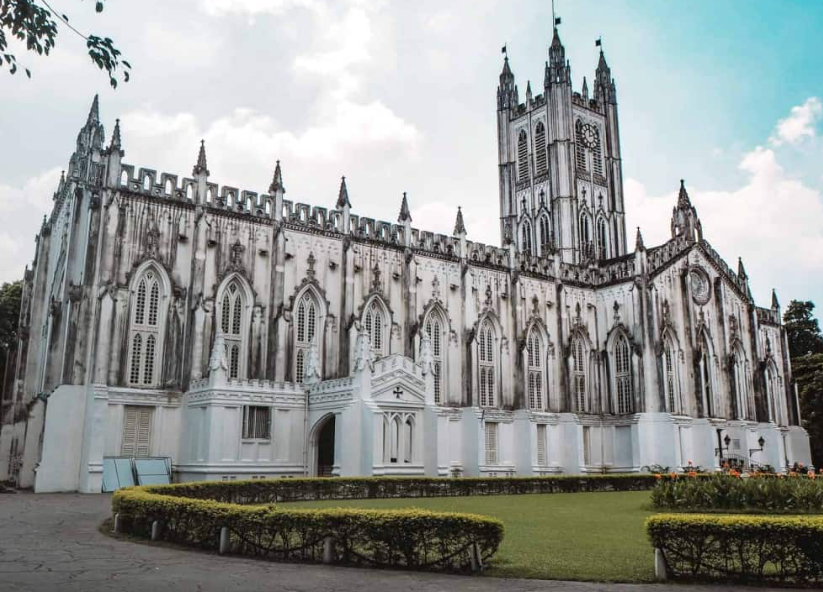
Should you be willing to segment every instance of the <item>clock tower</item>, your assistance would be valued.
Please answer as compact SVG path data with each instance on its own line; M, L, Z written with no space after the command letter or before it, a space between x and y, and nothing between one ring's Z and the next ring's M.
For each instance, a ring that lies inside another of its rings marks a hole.
M532 94L531 82L527 82L524 102L520 102L514 75L506 55L497 93L497 108L501 237L503 244L514 243L518 251L538 256L555 256L568 263L584 264L625 255L627 251L621 157L618 129L616 86L601 48L591 94L585 76L579 92L572 89L571 69L556 27L545 67L543 94Z

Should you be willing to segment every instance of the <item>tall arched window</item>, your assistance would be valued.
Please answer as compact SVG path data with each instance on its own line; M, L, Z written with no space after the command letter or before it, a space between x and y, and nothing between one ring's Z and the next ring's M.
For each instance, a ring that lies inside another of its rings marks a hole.
M669 339L665 339L663 350L663 368L664 386L667 409L670 413L680 413L679 397L677 392L676 359L676 353Z
M522 250L526 252L532 253L532 246L531 227L528 221L524 221L521 231L522 237Z
M603 176L602 146L602 143L600 139L599 127L595 126L594 131L595 141L592 150L592 157L594 173Z
M492 407L496 405L496 396L494 332L490 322L486 320L480 328L478 338L478 358L480 407Z
M235 379L244 377L244 349L245 345L244 330L245 297L242 288L237 280L232 280L223 292L220 307L220 329L226 345L227 358L229 365L229 377Z
M782 416L782 412L780 402L780 394L781 392L779 375L773 362L769 362L766 367L765 372L765 377L767 401L769 421L773 422L779 425L783 425Z
M315 342L319 314L317 304L314 297L307 291L298 301L296 319L295 350L295 364L294 375L296 383L302 383L305 376L306 363L310 354L311 347Z
M735 403L736 419L747 419L747 388L745 372L745 358L739 345L739 343L730 359L733 399Z
M529 404L529 408L535 410L544 410L544 386L545 380L543 354L543 350L540 336L537 330L533 329L528 334L526 345L527 371L527 388Z
M375 297L368 305L365 312L363 321L370 340L372 352L378 358L386 356L385 339L385 332L386 316L383 308Z
M538 122L538 123L535 129L535 147L536 175L540 175L546 172L548 168L546 139L545 136L545 128L543 122Z
M528 154L528 140L526 130L521 130L518 137L518 178L520 182L527 181L529 177Z
M605 219L602 216L597 219L597 238L598 242L597 246L598 254L597 252L598 258L603 259L607 258L607 227Z
M539 222L540 238L541 254L546 254L549 250L551 246L550 243L551 239L549 217L545 214L540 217Z
M627 414L633 412L633 389L631 365L631 352L628 340L624 335L620 335L616 341L614 347L615 369L615 378L617 393L617 410L619 414Z
M433 361L434 385L434 400L435 404L441 404L443 397L443 384L444 356L443 351L445 335L444 336L445 324L441 316L438 312L431 312L428 317L425 326L426 332L431 340L431 346Z
M582 412L588 411L588 403L586 377L586 368L585 349L582 337L574 337L571 343L572 365L572 385L575 411Z
M715 417L716 411L714 400L713 389L712 357L710 353L709 345L707 337L705 333L701 332L698 341L697 364L700 394L705 411L706 417Z
M579 228L581 248L582 254L586 257L592 255L592 240L590 220L588 215L584 213L580 215L579 224Z
M587 170L585 142L583 136L583 124L582 120L578 119L575 125L575 152L577 164L577 168L580 170Z
M160 368L159 367L160 343L163 333L161 325L161 299L164 295L160 276L154 268L149 267L138 277L132 297L132 311L130 327L130 337L129 384L135 386L156 386L159 381Z

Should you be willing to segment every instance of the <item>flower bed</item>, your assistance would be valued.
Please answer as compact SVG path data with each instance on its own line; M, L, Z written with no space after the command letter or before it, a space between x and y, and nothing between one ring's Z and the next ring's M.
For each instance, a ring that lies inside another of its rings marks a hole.
M487 560L496 552L503 538L503 524L496 519L472 514L433 512L413 509L384 511L345 509L310 510L284 509L270 505L255 507L187 497L186 492L192 490L190 486L133 487L120 490L114 494L112 504L123 532L142 537L151 536L153 522L158 522L160 539L212 550L218 548L221 528L228 528L231 552L280 560L316 562L321 561L350 565L367 565L427 570L464 571L471 567L473 556ZM219 483L209 492L216 494L229 484Z
M766 584L817 586L823 585L823 517L753 516L731 516L684 514L663 514L649 517L646 527L653 546L662 551L669 573L676 578Z
M781 475L751 475L743 478L738 474L722 474L687 476L678 475L661 477L652 492L652 504L657 508L679 511L730 511L768 513L798 513L823 512L823 479L816 478L811 474L785 477Z
M652 489L657 481L653 475L621 475L567 476L495 478L446 478L378 477L317 479L311 478L277 479L222 482L197 482L152 487L152 492L196 499L207 499L230 503L251 504L263 504L280 502L346 499L364 499L498 495L538 494L606 491L635 491Z

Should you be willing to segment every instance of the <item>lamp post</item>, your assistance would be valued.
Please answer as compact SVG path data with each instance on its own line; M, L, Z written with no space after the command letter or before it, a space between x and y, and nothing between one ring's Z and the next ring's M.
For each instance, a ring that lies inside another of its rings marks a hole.
M753 448L749 449L749 454L750 458L753 452L761 452L764 450L765 440L763 436L761 435L758 440L757 442L759 446L759 448Z

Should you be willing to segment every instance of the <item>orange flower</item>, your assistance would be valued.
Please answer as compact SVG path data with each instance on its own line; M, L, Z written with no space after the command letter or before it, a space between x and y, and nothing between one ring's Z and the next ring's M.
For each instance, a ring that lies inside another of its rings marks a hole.
M808 477L811 479L815 479L816 477L815 472L813 471L809 471L808 473Z
M657 480L658 478L658 480L662 478L662 475L660 474L656 474L654 475Z
M677 478L677 474L675 472L671 472L670 475L670 476L672 479L676 479Z
M688 474L689 477L696 478L697 474L695 471L690 471Z
M795 471L791 471L789 474L790 477L797 477L797 473Z

